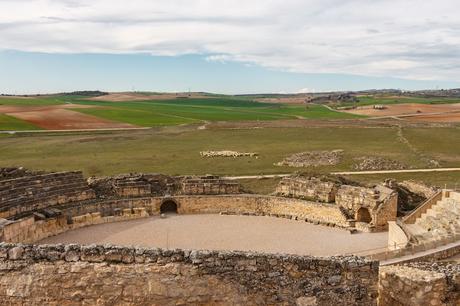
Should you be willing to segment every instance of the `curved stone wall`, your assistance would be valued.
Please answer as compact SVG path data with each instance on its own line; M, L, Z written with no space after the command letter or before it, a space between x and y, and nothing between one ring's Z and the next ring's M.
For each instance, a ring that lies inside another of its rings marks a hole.
M277 217L281 217L333 226L347 227L347 221L338 208L333 205L321 204L294 199L267 196L245 195L225 195L221 196L183 196L138 198L98 201L83 203L72 203L65 205L59 205L59 210L55 209L56 214L50 217L39 218L35 215L12 221L8 221L0 227L0 241L31 243L50 236L56 235L69 230L89 225L141 218L160 214L160 208L165 199L175 201L178 205L178 214L206 214L210 213L217 214L265 215Z

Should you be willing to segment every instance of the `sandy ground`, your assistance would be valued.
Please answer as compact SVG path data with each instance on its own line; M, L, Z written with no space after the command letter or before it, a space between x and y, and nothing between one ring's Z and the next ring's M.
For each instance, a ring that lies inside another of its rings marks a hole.
M40 244L69 243L90 244L94 243L101 244L108 243L122 245L134 245L151 247L195 249L257 251L262 252L296 254L321 256L350 253L366 250L385 247L387 243L387 233L369 233L349 234L348 231L291 220L268 217L213 215L169 215L164 219L157 217L91 226L71 231L42 240Z
M13 117L26 121L44 129L53 130L91 129L103 129L126 128L132 128L137 127L130 124L111 121L105 119L71 110L71 109L84 108L90 108L95 106L93 106L70 104L65 104L61 105L41 106L0 106L0 112Z
M121 102L128 101L135 101L158 100L170 100L179 98L183 97L194 98L207 98L209 97L196 93L180 93L167 93L163 94L149 95L134 93L109 93L111 94L90 98L86 100L101 101Z
M375 109L371 106L360 107L356 109L344 111L349 113L361 115L380 117L387 116L394 116L425 113L429 114L433 113L450 112L460 111L460 103L450 104L427 104L407 103L399 104L385 105L386 108L381 110Z

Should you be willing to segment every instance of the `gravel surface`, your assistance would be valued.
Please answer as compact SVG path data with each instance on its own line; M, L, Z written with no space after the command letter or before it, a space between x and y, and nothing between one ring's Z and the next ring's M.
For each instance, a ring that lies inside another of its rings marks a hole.
M41 244L67 243L90 244L94 243L101 244L135 245L139 246L169 248L254 251L264 252L323 256L350 253L385 247L387 243L387 232L381 233L366 233L350 234L345 230L280 218L247 216L209 215L168 215L167 218L151 217L143 219L96 225L75 230L41 240Z

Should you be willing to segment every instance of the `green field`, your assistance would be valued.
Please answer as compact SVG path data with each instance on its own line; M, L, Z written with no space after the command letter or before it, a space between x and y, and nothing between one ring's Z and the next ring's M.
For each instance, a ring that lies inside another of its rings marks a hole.
M11 105L24 107L66 104L75 104L96 106L96 108L78 109L72 110L117 122L122 122L144 127L166 126L219 121L256 121L294 119L353 119L366 117L334 111L322 105L293 105L277 103L269 103L255 102L249 97L242 97L219 95L208 95L210 98L180 98L172 100L155 100L122 102L92 101L86 100L84 96L66 95L45 96L20 98L4 97L0 98L0 105ZM361 96L356 104L360 105L406 103L450 103L459 102L459 99L447 98L432 99L409 97L387 97ZM4 118L0 126L0 130L15 130L18 125L28 126L32 129L33 125L18 120L10 123ZM353 105L349 103L344 103L337 106Z
M345 119L358 118L358 116L331 111L323 106L317 105L311 106L307 109L302 106L295 106L254 102L228 99L220 99L210 98L208 99L180 99L172 101L153 101L131 102L120 102L116 103L108 102L75 102L79 104L88 104L100 106L100 109L78 109L78 111L111 120L123 122L141 126L171 125L208 121L237 121L295 119L303 118L308 119Z
M146 127L187 124L211 121L247 121L293 119L349 119L358 118L359 116L332 111L323 106L317 105L311 106L307 109L303 106L297 106L256 102L239 98L233 98L229 96L206 98L187 98L172 100L138 101L128 102L115 102L93 101L84 100L81 96L56 96L33 98L0 98L0 105L12 105L24 107L33 106L55 105L68 103L95 106L99 108L73 109L76 111L114 121L128 123L139 126ZM13 130L16 125L9 125L5 123L1 126L0 130Z
M424 168L427 164L397 139L397 129L393 128L276 128L231 130L227 129L197 130L191 127L171 127L151 130L104 133L71 133L36 135L13 135L0 138L0 166L20 165L36 169L61 170L82 169L88 175L101 175L135 171L144 172L158 172L168 174L192 174L249 175L292 172L305 169L273 166L288 155L304 151L341 149L345 151L344 159L339 165L315 168L314 171L342 171L351 170L355 157L374 155L398 160L414 168ZM437 158L443 166L453 167L460 166L458 153L460 149L459 137L460 130L452 128L442 128L434 132L441 137L433 139L430 146L426 146L424 140L429 130L425 129L409 129L405 130L413 145L430 158ZM259 158L201 158L199 152L205 150L234 150L244 152L259 152ZM451 147L448 151L444 145L450 142Z

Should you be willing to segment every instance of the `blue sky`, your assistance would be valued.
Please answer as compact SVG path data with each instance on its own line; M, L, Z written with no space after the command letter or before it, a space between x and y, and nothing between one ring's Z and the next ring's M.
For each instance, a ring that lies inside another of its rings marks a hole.
M417 0L223 0L131 0L127 6L125 1L108 0L0 0L0 93L26 93L97 89L115 91L131 90L176 91L192 90L228 93L283 92L368 89L373 88L392 88L411 89L460 87L460 19L458 15L458 0L421 1Z
M146 54L125 54L121 55L105 54L54 54L8 51L1 51L0 56L0 93L42 93L83 90L128 91L134 90L142 91L203 91L221 93L250 93L293 92L339 90L354 90L376 88L397 88L412 89L460 86L457 82L449 82L407 80L383 77L372 77L337 74L294 73L261 67L257 65L237 62L229 62L209 61L204 55L154 56Z

